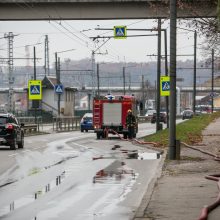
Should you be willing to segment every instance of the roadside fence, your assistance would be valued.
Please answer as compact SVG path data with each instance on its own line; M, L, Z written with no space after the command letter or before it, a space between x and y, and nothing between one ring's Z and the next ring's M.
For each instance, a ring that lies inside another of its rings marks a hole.
M53 131L67 131L78 130L80 126L80 122L81 118L78 116L73 117L69 116L66 116L62 117L54 117L53 120Z

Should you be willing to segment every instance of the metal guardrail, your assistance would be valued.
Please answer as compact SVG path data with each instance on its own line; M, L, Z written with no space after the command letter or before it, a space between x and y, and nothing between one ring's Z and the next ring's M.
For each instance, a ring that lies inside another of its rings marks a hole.
M142 116L138 116L137 118L139 123L148 122L150 122L151 118L150 117Z
M24 123L24 132L25 130L28 131L35 130L35 126L36 127L36 131L40 132L39 131L41 126L42 131L43 130L43 126L42 117L17 117L19 124Z
M24 133L26 134L39 132L39 128L37 124L28 124L24 125L23 129L24 127Z
M79 129L80 125L80 122L81 118L79 117L73 117L65 116L67 117L63 116L65 117L54 117L53 120L53 131L68 131L75 130Z

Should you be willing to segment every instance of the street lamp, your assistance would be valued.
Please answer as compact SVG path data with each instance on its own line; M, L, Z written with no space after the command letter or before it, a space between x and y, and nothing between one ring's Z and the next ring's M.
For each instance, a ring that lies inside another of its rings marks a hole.
M128 66L123 66L123 92L125 96L126 91L125 90L125 69L128 68L136 67L138 65L132 65Z
M71 49L63 51L55 52L55 67L56 73L57 83L60 83L60 57L57 56L58 54L68 52L75 50L76 49ZM57 105L58 109L58 116L60 116L60 104L61 94L58 94L58 99L57 103L58 107Z

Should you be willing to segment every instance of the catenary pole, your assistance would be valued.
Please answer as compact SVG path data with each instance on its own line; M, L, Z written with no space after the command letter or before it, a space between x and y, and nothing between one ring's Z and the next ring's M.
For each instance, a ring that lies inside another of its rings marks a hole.
M214 49L212 49L212 69L211 67L212 71L212 75L211 86L211 110L213 114L214 108Z
M97 94L99 98L100 96L100 83L99 70L99 63L97 63Z
M34 59L34 80L36 80L36 49L34 45L33 51L34 55L33 53ZM35 100L32 100L32 105L34 108L34 114L35 120L35 124L37 124L37 118L36 114L37 102L39 101Z
M126 92L125 91L125 67L123 67L123 90L124 96Z
M194 75L193 80L193 111L195 115L196 107L195 109L196 105L196 81L197 75L196 77L197 71L197 66L196 68L197 62L196 63L197 55L197 33L195 30L194 35L194 73L193 77Z
M170 106L169 131L169 153L168 155L170 160L175 160L176 158L176 38L177 8L177 4L176 0L170 0L170 93L169 102Z
M156 98L157 102L157 107L156 111L157 109L156 118L156 131L159 131L161 129L160 126L160 84L161 68L161 19L158 19L158 46L157 63L157 100Z
M168 76L168 63L167 48L167 31L165 28L164 33L164 41L165 57L165 76ZM166 107L167 121L167 128L169 128L169 98L167 95L165 98L166 103Z

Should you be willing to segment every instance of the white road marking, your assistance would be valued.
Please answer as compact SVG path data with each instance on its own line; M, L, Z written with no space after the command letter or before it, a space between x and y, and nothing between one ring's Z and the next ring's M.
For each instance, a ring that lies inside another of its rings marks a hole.
M7 156L11 157L17 155L19 153L14 153L16 154L11 154Z

